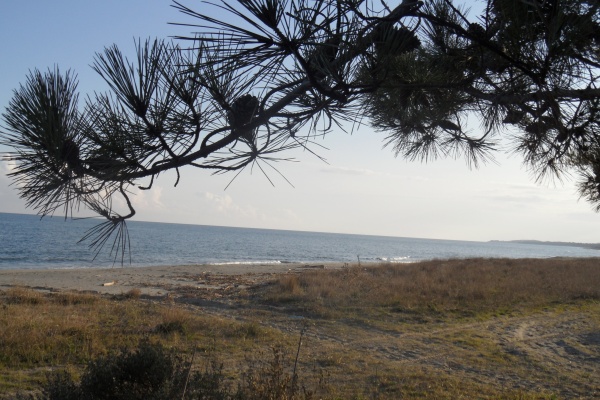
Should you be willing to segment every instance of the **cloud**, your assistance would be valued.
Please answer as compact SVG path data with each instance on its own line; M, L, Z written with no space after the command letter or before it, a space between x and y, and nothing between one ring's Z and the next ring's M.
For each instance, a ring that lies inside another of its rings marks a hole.
M14 190L17 186L13 186L13 180L6 175L13 171L16 165L13 161L0 160L0 191L10 190ZM12 185L10 189L9 188L10 185Z
M479 192L479 197L491 200L492 201L505 204L518 204L522 206L535 206L536 208L545 207L543 208L554 207L563 204L573 204L577 199L577 195L572 185L550 187L542 185L530 184L517 184L509 182L491 182L493 189L487 188Z
M291 223L296 225L301 226L303 220L297 213L290 209L286 209L288 208L282 210L283 217L283 221L287 224Z
M253 219L265 219L264 215L260 214L254 207L248 206L241 206L235 203L232 197L227 194L221 195L208 192L204 192L202 196L209 206L218 212L224 214Z
M344 175L352 177L375 177L387 179L392 182L396 182L400 180L406 180L423 182L432 180L428 177L420 175L414 175L400 174L393 171L379 171L366 168L358 168L338 166L328 166L324 167L320 167L319 171L323 173L335 175Z
M154 185L150 190L141 190L133 186L128 189L128 196L136 212L142 212L145 214L150 215L153 213L159 213L166 208L162 201L163 186ZM111 196L113 211L122 215L127 214L129 210L125 200L118 191Z
M151 189L147 190L142 190L134 191L135 195L130 197L133 204L134 208L137 208L147 210L152 210L161 209L165 207L162 201L163 187L158 185L154 185Z
M4 160L0 158L0 179L6 180L7 181L9 180L7 176L6 175L11 172L16 168L16 164L14 161Z
M287 207L272 206L251 204L238 204L234 198L228 194L218 194L210 192L203 192L198 195L203 204L203 210L204 220L219 225L242 226L261 228L282 229L290 229L290 227L303 227L303 218L293 210Z
M355 176L360 175L375 175L379 173L369 169L354 168L344 167L328 166L319 170L322 172L334 174L353 175Z
M6 160L0 160L0 169L3 170L5 171L3 172L11 172L15 167L16 169L16 162L12 160L8 160L4 159Z
M9 162L5 160L0 160L0 211L5 212L16 212L20 213L33 211L25 209L25 202L19 198L17 184L13 184L13 180L6 176L9 173L14 169L15 165L13 162Z

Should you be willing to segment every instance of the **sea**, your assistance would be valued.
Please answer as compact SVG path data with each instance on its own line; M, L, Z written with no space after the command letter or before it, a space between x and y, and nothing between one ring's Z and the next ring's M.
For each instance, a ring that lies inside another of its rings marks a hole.
M127 223L131 247L130 254L125 257L124 266L130 265L140 267L149 266L215 264L246 264L250 272L252 265L269 263L273 264L304 263L310 264L334 262L348 263L367 262L403 263L434 259L449 259L479 257L492 258L600 257L600 251L574 246L560 246L540 244L526 244L510 242L487 242L425 239L397 237L228 227L133 221ZM120 254L115 260L115 254L110 252L112 242L107 243L103 251L97 254L84 242L78 243L89 229L102 221L95 219L66 219L59 217L41 217L34 215L0 213L0 269L98 268L122 265Z

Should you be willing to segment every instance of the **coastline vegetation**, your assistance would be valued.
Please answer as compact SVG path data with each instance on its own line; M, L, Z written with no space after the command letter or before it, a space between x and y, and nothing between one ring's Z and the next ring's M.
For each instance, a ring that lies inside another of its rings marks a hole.
M435 260L409 264L383 264L375 268L346 268L341 270L308 271L300 275L280 275L276 285L266 292L265 296L273 302L297 303L300 307L316 313L362 317L387 310L422 317L438 316L446 318L469 317L484 318L500 312L519 312L538 309L557 303L568 303L580 299L600 299L600 259L560 259L485 259Z
M227 398L352 399L440 398L525 399L587 398L600 397L600 383L592 378L600 373L600 264L597 259L549 259L543 260L473 259L465 260L436 260L411 264L354 265L339 269L315 269L291 274L277 274L269 281L233 291L226 297L194 294L184 288L169 298L147 297L135 289L117 296L103 296L91 293L51 292L16 286L0 292L0 398L35 396L41 388L59 377L75 384L89 374L91 365L110 365L142 348L152 354L164 350L197 376L210 372Z

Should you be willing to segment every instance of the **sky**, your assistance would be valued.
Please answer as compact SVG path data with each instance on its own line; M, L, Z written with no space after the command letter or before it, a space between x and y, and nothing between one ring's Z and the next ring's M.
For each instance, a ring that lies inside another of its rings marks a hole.
M578 242L600 242L598 231L600 215L593 212L591 205L579 199L573 181L567 178L560 182L535 183L535 177L524 168L518 156L504 153L495 154L497 163L470 170L463 159L442 159L425 164L394 157L392 149L383 147L385 135L365 125L351 134L335 130L319 144L329 148L318 153L327 159L327 164L308 153L300 151L290 154L299 162L279 163L277 167L291 184L274 172L270 174L275 187L258 171L245 171L227 188L233 175L215 175L193 168L183 169L180 183L174 188L175 176L168 173L160 176L152 190L137 193L132 200L137 211L135 220L227 226L477 241L527 239ZM91 67L96 53L115 43L126 54L133 55L135 38L166 37L190 34L191 28L168 24L191 21L172 7L169 0L63 0L50 2L46 0L4 0L0 20L0 112L4 112L16 88L25 81L28 71L36 68L42 71L57 65L63 70L71 69L78 74L80 96L107 91L107 86ZM36 213L26 207L6 174L12 168L9 163L0 160L0 212ZM198 11L207 4L196 0L182 3ZM0 153L10 150L0 146Z

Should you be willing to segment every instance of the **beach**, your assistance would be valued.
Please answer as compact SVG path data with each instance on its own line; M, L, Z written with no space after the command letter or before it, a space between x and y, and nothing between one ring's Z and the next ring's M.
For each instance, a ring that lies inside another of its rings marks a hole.
M212 359L222 365L224 381L233 388L244 384L249 371L261 383L273 371L274 361L284 380L298 365L298 381L324 399L363 397L384 399L471 398L599 398L600 388L598 381L600 353L600 277L597 258L507 259L480 258L409 263L379 263L377 268L369 268L369 264L289 263L226 264L141 267L0 270L0 353L3 357L0 372L0 399L9 398L20 390L38 391L48 371L66 368L80 375L89 362L146 341L162 345L187 359L193 358L196 371L203 371Z
M39 269L16 269L0 270L0 289L23 286L46 291L79 291L118 295L134 289L140 290L141 294L153 296L166 295L181 289L196 289L200 290L221 289L231 286L249 285L270 279L276 274L298 272L309 269L340 268L342 263L311 264L301 263L285 264L271 263L262 264L219 264L172 266L153 266L145 267L117 266L110 268Z

